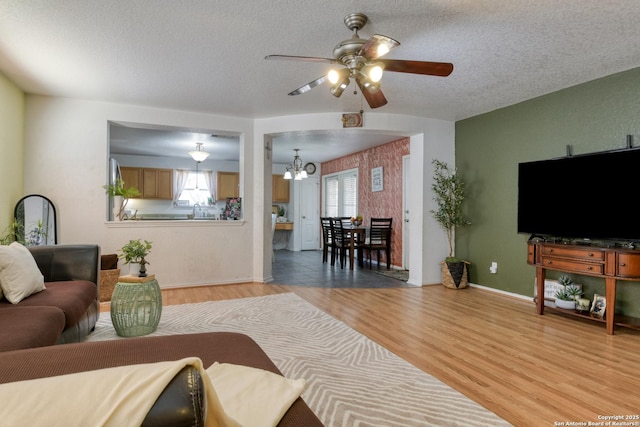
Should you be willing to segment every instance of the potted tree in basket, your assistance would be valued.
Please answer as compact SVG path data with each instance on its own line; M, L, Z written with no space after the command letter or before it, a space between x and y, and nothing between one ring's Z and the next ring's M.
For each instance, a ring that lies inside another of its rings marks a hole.
M462 203L464 199L464 185L455 168L451 169L445 162L435 159L431 162L434 166L434 172L432 188L437 209L430 211L436 220L446 231L449 247L449 254L442 264L443 285L450 288L459 289L467 287L467 266L471 262L455 257L454 249L455 228L470 224L469 220L462 213Z
M112 184L108 184L103 186L107 194L113 198L113 218L116 222L122 220L122 215L128 202L129 198L139 196L140 194L139 190L135 187L126 188L123 179L118 179Z
M152 247L152 242L145 240L143 244L140 238L137 240L131 240L121 248L122 253L119 256L119 258L124 258L125 264L139 264L140 268L138 277L146 277L146 264L150 263L144 258L149 254Z

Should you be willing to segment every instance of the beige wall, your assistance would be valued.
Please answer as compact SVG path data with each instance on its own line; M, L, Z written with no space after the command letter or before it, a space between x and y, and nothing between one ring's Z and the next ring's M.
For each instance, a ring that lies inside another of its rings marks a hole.
M3 236L13 218L13 209L18 200L23 196L24 144L24 93L0 72L0 236Z
M142 239L152 241L153 247L148 258L150 274L155 274L162 287L259 281L262 277L254 277L252 266L255 261L251 258L253 213L250 209L244 211L244 221L168 221L162 224L151 221L127 221L119 223L106 221L107 201L103 186L107 179L108 151L108 121L172 126L184 128L220 130L241 134L241 165L248 170L243 174L248 184L244 185L242 196L245 200L253 199L253 155L243 139L251 137L251 120L215 116L207 114L73 99L55 98L28 94L25 99L25 157L30 160L25 170L24 187L26 192L47 195L56 206L59 244L99 243L102 253L116 253L129 239Z
M104 253L114 253L130 239L144 239L154 242L149 259L149 272L156 275L162 287L267 281L271 275L271 262L267 248L271 246L270 235L265 233L270 220L272 163L265 154L264 144L267 136L289 131L326 130L342 129L342 123L338 114L319 114L255 120L208 114L84 100L27 95L25 99L25 115L24 150L29 162L24 172L24 191L46 195L54 202L58 215L58 240L59 244L98 243ZM241 185L244 208L244 221L183 222L177 221L156 225L154 221L113 223L105 221L106 197L102 188L107 179L108 121L228 131L241 135ZM417 163L411 169L413 183L424 183L422 173L428 174L432 156L453 161L454 123L408 116L397 116L371 113L371 129L410 135L411 161ZM412 226L417 235L428 235L423 239L413 239L411 255L417 257L411 264L410 284L437 283L440 276L438 262L446 251L446 237L429 214L422 217L433 197L417 184L412 212L415 216Z

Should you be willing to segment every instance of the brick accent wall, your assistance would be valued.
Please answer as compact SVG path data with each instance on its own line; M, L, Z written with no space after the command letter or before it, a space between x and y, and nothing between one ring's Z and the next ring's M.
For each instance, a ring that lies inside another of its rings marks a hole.
M355 153L351 155L332 160L321 164L321 176L331 174L350 169L358 168L358 202L359 212L364 218L364 224L369 225L371 217L389 217L393 218L391 265L402 266L402 223L403 219L402 204L402 181L403 177L402 169L403 165L402 158L410 153L409 148L409 138L403 138L374 148ZM383 167L383 191L371 192L371 168ZM381 256L381 264L383 261L383 256Z

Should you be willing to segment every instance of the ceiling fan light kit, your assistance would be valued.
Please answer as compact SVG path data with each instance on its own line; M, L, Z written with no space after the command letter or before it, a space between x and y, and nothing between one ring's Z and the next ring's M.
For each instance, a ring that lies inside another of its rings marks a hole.
M380 63L373 63L366 65L362 68L361 73L373 82L376 83L380 81L383 75L384 64Z
M303 94L329 80L331 85L330 93L339 98L350 83L351 79L355 80L362 94L371 108L378 108L388 103L380 88L384 71L409 73L445 77L451 74L454 65L449 63L403 60L378 59L397 47L401 44L392 38L384 35L375 34L366 40L359 37L358 32L368 22L368 17L363 13L350 13L344 19L344 23L353 33L352 37L338 43L333 50L333 58L284 55L269 55L264 58L270 60L274 59L313 62L321 62L339 65L345 68L330 70L328 74L310 82L289 93L291 96Z
M331 94L336 97L340 97L342 93L348 86L350 82L349 74L349 70L345 69L340 70L330 70L327 77L332 85L330 89Z

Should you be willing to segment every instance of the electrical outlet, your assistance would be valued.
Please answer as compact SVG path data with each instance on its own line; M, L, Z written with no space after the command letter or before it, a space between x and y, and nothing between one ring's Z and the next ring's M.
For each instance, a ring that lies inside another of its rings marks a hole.
M498 266L497 262L492 262L489 270L491 274L496 274L497 272Z

